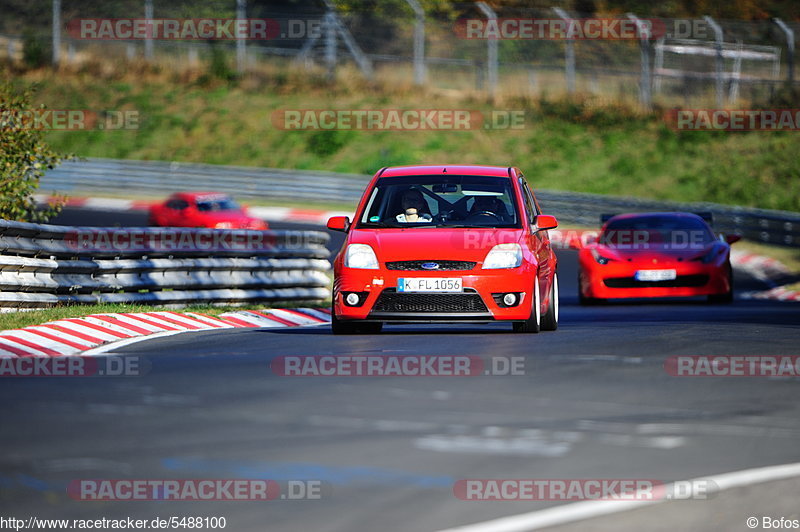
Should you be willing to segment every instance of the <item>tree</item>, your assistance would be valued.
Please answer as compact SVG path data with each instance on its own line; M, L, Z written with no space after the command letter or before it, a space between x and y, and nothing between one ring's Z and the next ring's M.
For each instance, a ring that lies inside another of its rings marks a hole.
M58 154L51 149L44 140L45 130L37 127L32 118L34 114L42 111L45 107L33 108L30 102L36 87L25 87L17 90L10 82L5 82L0 85L0 218L18 221L44 222L59 212L63 203L63 198L44 209L38 210L33 194L38 188L40 179L48 169L55 168L62 160L74 158L72 155Z

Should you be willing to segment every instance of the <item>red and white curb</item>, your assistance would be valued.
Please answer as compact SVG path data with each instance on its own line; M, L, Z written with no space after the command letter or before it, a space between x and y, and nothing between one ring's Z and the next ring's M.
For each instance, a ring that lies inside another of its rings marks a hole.
M767 300L790 301L795 301L800 302L800 290L793 290L782 287L776 287L771 289L763 291L746 292L739 295L743 299L756 299Z
M215 316L191 312L156 311L150 312L96 314L78 318L66 318L34 326L0 332L0 358L37 357L56 357L61 356L98 354L119 346L159 335L169 335L193 331L235 328L274 328L324 325L330 323L330 312L326 309L298 308L294 309L271 309L228 312Z
M776 284L792 275L790 269L776 259L767 256L731 249L731 263L734 268L744 271L753 277L774 286Z
M326 225L328 219L333 216L352 216L353 212L337 211L331 211L285 207L250 207L246 210L251 216L268 221L282 221ZM99 198L69 197L64 206L89 209L111 211L147 211L150 206L160 202L141 200L132 200L109 198ZM51 201L51 197L44 195L35 195L37 202L45 205Z

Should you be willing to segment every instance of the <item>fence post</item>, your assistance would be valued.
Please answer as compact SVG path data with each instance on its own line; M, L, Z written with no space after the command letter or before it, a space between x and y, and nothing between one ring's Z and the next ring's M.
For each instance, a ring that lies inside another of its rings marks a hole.
M652 79L650 64L650 41L651 33L649 29L634 13L627 13L627 17L634 22L639 33L640 39L641 70L640 89L640 101L642 106L647 110L651 110L652 99L651 95Z
M424 85L426 73L425 58L425 15L424 11L417 0L405 0L414 12L415 19L413 49L414 57L414 81L416 85Z
M153 4L152 0L145 0L145 19L149 21L144 44L144 56L147 61L153 61L153 27L152 23L153 15Z
M52 66L57 68L60 62L61 40L61 0L53 0L52 7Z
M567 39L565 43L565 73L568 93L571 94L575 92L575 62L574 39ZM558 16L568 24L571 22L571 17L561 8L554 8L553 9Z
M794 83L794 66L795 44L795 40L794 31L790 28L779 18L773 18L774 21L785 34L787 42L787 65L788 67L787 80L790 85Z
M488 89L489 97L495 98L498 80L498 64L497 37L489 36L487 40L487 73ZM480 1L475 4L487 18L489 20L496 20L498 15L484 2Z
M716 104L718 108L722 108L724 104L724 59L722 54L723 32L720 26L709 16L703 16L704 20L711 26L715 34L716 62Z
M333 81L335 78L335 70L337 59L337 51L335 15L329 10L324 17L325 39L325 60L327 72L327 77L329 81Z
M246 67L246 52L244 35L237 31L236 51L237 65L237 71L240 75L243 74ZM246 16L246 0L237 0L236 19L237 19L237 29L239 29L241 23L238 21L243 20Z

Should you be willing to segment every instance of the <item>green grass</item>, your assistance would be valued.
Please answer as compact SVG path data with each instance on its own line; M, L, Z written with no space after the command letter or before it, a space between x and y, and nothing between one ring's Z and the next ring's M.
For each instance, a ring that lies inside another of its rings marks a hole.
M290 302L251 304L232 306L193 305L179 308L159 306L128 304L110 304L58 306L46 309L14 312L0 313L0 331L21 328L61 319L68 318L82 317L94 314L109 313L118 313L147 312L167 310L176 310L180 312L197 312L213 316L234 310L258 310L268 308L326 307L331 303L327 302Z
M35 77L42 85L36 101L52 108L138 110L141 116L140 130L132 131L49 132L48 141L56 148L83 156L179 161L321 170L369 174L386 165L425 163L477 163L521 166L534 187L681 201L702 201L800 211L800 134L793 132L675 132L663 123L661 111L643 115L627 105L580 98L574 100L508 97L494 103L466 91L420 91L401 85L366 85L349 79L334 87L297 73L235 84L207 84L166 75L104 80L80 73L39 73ZM410 132L330 131L285 131L271 125L272 112L284 109L328 109L450 108L489 111L496 109L525 110L527 120L522 130L497 130Z

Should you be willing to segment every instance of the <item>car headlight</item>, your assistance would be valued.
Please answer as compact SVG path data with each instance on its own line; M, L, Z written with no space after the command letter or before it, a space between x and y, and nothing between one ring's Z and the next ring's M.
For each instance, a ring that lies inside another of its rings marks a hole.
M591 249L591 253L595 261L600 264L603 265L607 264L609 262L615 260L613 259L602 255L595 249Z
M344 266L346 267L364 269L378 269L378 261L375 253L371 246L364 244L349 244L346 250L344 261Z
M719 254L721 250L720 247L713 246L708 252L701 256L691 259L694 261L699 261L705 264L713 262Z
M485 259L483 265L483 269L515 268L521 265L522 259L522 250L520 245L516 243L505 243L496 245L490 250Z
M232 229L233 227L232 223L228 222L220 222L215 224L214 228L217 229Z

